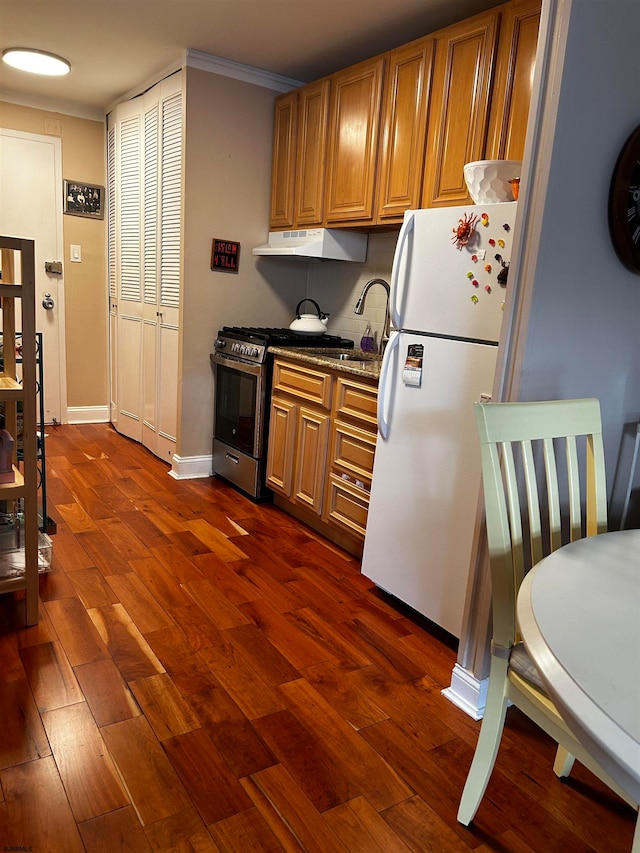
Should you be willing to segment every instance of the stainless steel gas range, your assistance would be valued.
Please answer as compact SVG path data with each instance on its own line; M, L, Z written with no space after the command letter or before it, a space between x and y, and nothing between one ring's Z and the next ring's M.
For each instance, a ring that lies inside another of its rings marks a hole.
M271 388L272 359L269 355L269 346L352 349L354 343L350 340L331 335L302 335L283 328L226 327L219 331L210 357L214 372L213 472L231 483L253 499L261 499L271 496L271 491L265 487L265 474L269 400Z

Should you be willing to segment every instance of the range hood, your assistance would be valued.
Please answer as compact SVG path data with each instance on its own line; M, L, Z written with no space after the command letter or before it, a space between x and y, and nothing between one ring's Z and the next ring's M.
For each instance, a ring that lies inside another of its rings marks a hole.
M311 259L362 262L366 260L368 236L362 233L339 229L314 228L285 231L270 232L268 243L253 249L253 255L264 256L290 257L305 260Z

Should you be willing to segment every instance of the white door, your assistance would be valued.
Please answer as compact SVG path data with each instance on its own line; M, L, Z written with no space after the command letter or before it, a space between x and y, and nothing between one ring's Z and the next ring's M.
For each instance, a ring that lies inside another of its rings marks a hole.
M63 261L61 145L59 138L4 129L0 129L0 233L9 236L28 238L35 240L36 294L36 329L43 337L44 397L44 416L47 423L66 421L66 380L64 350L64 276L45 272L45 261ZM55 306L47 311L42 304L45 294L50 294Z

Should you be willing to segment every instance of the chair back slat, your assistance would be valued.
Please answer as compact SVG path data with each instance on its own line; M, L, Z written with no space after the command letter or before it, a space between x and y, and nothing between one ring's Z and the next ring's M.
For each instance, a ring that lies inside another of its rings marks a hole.
M522 514L518 487L517 468L512 445L501 442L500 446L504 484L508 508L508 529L511 539L511 547L513 580L517 589L523 578L525 569L524 550L524 538L522 524Z
M562 535L562 522L560 502L560 491L559 487L554 439L546 438L542 441L547 493L547 502L550 550L555 550L561 545ZM540 543L540 550L534 563L542 559L542 543Z
M606 484L600 408L597 399L523 403L499 403L475 404L477 426L480 438L488 549L491 561L494 640L498 645L511 646L516 640L515 604L518 590L527 569L567 541L607 531Z
M536 469L533 452L532 442L528 440L520 442L525 486L527 498L527 504L529 527L529 549L532 562L537 562L542 556L542 526L540 514L540 502ZM524 567L523 573L518 579L518 587L524 576Z
M586 456L587 473L586 478L586 536L596 535L607 531L606 475L604 463L604 450L602 434L600 431L589 436L587 441Z
M514 517L513 527L510 522L510 514L516 512L516 508L511 505L507 506L506 494L502 484L503 471L497 445L493 443L486 443L481 446L481 455L483 475L487 484L484 492L487 536L488 545L491 556L493 620L494 638L499 643L506 644L505 640L511 636L514 628L512 615L515 611L517 583L514 574L517 565L522 563L517 554L519 540L521 553L522 535L518 533L518 516ZM505 454L505 465L507 472L511 464L508 458L512 454L510 445ZM511 579L506 583L496 583L495 577ZM512 552L511 543L515 546Z
M571 542L582 537L582 520L580 486L577 445L575 436L567 436L566 441L566 452L567 478L569 498L569 536Z

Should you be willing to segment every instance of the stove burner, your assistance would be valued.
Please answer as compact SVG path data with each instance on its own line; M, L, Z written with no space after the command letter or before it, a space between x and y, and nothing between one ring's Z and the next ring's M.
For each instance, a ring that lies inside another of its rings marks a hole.
M217 335L249 343L258 343L262 345L283 346L340 348L344 349L353 348L354 344L352 340L328 334L314 335L300 335L287 328L243 327L229 327L225 326Z

